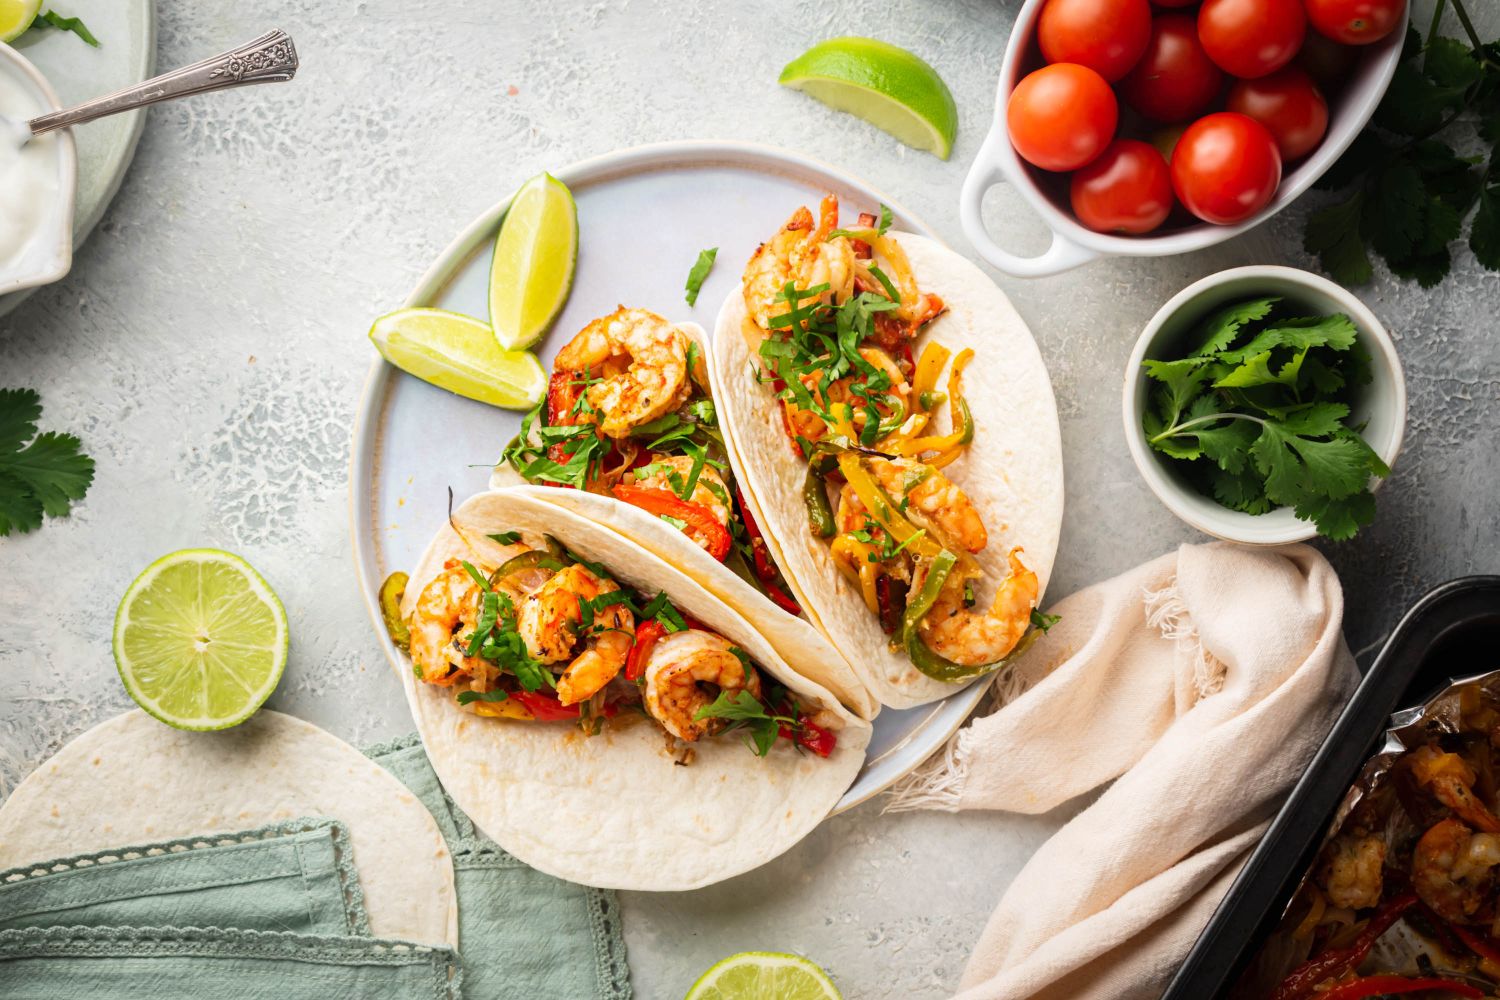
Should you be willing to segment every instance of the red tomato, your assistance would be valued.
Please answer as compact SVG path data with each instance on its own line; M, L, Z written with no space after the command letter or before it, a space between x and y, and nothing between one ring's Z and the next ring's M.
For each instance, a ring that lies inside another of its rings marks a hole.
M1340 89L1347 80L1358 59L1358 49L1333 41L1317 31L1309 31L1306 36L1295 63L1307 71L1319 85L1330 92Z
M1227 101L1227 110L1249 116L1262 124L1271 132L1283 161L1295 160L1312 151L1322 140L1328 124L1328 109L1326 101L1308 74L1295 66L1288 66L1271 75L1253 80L1238 81L1230 90Z
M1206 0L1198 13L1198 36L1204 48L1216 64L1231 75L1243 78L1255 78L1274 72L1292 60L1302 45L1306 29L1306 19L1301 0Z
M1070 193L1073 211L1083 225L1096 231L1141 234L1154 230L1166 219L1174 203L1169 168L1161 153L1148 143L1130 139L1117 139L1093 162L1071 175Z
M1224 76L1199 43L1195 19L1188 14L1164 14L1153 19L1147 50L1132 70L1120 83L1121 95L1130 106L1148 119L1168 123L1190 119L1205 110L1217 96Z
M1385 37L1400 24L1406 8L1406 0L1306 0L1306 13L1317 32L1339 42L1350 45L1370 44Z
M1281 162L1274 138L1264 126L1243 114L1219 112L1201 118L1186 129L1174 149L1170 165L1174 190L1181 203L1196 216L1211 223L1230 225L1252 217L1270 202L1281 180Z
M1036 166L1050 171L1069 171L1085 165L1099 155L1112 139L1118 122L1117 101L1109 85L1096 71L1077 64L1056 63L1031 72L1017 84L1008 101L1006 115L1010 139L1021 157Z
M1179 8L1183 8L1195 5L1199 0L1153 0L1155 7L1174 9Z
M1117 81L1127 73L1145 51L1150 33L1150 8L1147 0L1046 0L1038 22L1037 37L1042 52L1048 63L1076 63L1093 69L1108 81Z

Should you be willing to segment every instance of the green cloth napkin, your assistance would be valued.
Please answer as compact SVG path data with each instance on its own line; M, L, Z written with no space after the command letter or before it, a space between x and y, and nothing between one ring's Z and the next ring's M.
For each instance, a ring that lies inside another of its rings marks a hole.
M618 906L614 892L572 884L538 872L513 857L480 832L444 791L415 733L364 751L410 788L433 814L453 856L459 913L459 947L464 956L465 996L476 998L524 997L536 1000L628 1000L632 996Z
M229 927L331 935L369 935L367 918L346 829L330 819L300 819L239 833L184 839L93 853L0 872L0 930L52 926L125 926Z

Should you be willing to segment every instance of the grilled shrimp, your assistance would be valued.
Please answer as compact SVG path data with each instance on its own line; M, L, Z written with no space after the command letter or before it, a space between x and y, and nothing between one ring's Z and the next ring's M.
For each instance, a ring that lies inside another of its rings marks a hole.
M671 412L685 403L691 391L687 362L688 336L662 317L650 311L620 306L613 314L593 320L556 355L555 370L579 373L596 380L583 391L601 433L612 438L625 437L636 427Z
M1412 775L1420 786L1429 792L1469 826L1488 833L1500 833L1500 821L1475 793L1473 787L1477 776L1471 767L1457 754L1445 752L1429 743L1412 752L1409 761Z
M566 706L585 700L606 686L623 668L633 641L634 620L631 612L621 603L595 609L593 624L584 637L576 631L581 620L580 600L591 600L620 589L613 581L599 578L581 564L572 564L557 572L536 591L527 596L517 612L517 629L532 656L548 665L573 658L556 682L558 700ZM586 647L575 657L573 651L581 637Z
M1470 923L1495 917L1493 903L1496 886L1496 869L1500 864L1500 836L1487 832L1476 832L1457 819L1449 818L1434 825L1418 841L1412 857L1411 874L1413 886L1419 898L1441 917L1454 923Z
M1026 632L1039 590L1038 578L1020 559L1021 550L1017 548L1009 553L1010 574L999 585L988 612L965 606L965 583L956 572L946 580L937 599L919 624L919 634L929 649L941 656L964 666L978 666L995 662L1009 654ZM920 590L926 571L921 569L912 586L914 591Z
M1317 872L1316 880L1322 886L1332 905L1356 910L1378 905L1382 892L1384 863L1387 851L1385 841L1377 834L1359 835L1353 831L1342 833L1331 842L1325 854L1324 862Z
M920 526L931 526L945 540L972 553L982 551L987 544L987 531L980 515L962 489L936 469L912 459L872 459L869 467L882 488L899 502L904 499L907 503L904 511L909 515L915 514Z
M672 735L691 742L723 726L721 720L696 720L695 714L715 700L718 691L748 690L755 697L760 697L760 681L757 673L735 654L733 644L716 634L694 629L669 634L653 646L644 668L646 710Z
M826 283L831 287L817 298L823 303L842 303L851 295L855 268L853 248L846 237L828 238L838 225L838 199L829 194L821 201L819 221L815 225L811 212L806 206L799 207L784 226L752 255L743 275L743 293L749 314L762 330L769 330L772 318L789 310L791 304L777 298L789 281L802 290Z
M677 495L680 486L685 486L695 460L690 456L653 456L652 462L638 470L650 473L646 477L627 481L643 487L668 490ZM698 480L688 500L709 509L721 525L728 526L731 512L725 502L729 495L726 485L717 470L706 464L701 468Z
M408 620L411 637L409 651L418 675L425 682L443 686L451 685L462 676L473 672L475 661L464 656L463 647L476 624L481 590L457 559L448 559L440 573L424 587Z

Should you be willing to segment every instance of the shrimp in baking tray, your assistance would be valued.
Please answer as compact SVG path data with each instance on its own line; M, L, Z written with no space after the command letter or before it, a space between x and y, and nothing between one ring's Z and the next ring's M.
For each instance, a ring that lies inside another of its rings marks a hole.
M1009 654L1027 631L1039 592L1039 579L1021 560L1019 547L1009 553L1009 576L999 584L989 610L968 607L965 581L959 573L949 574L935 602L917 626L921 639L933 653L964 666L979 666L996 662ZM920 591L925 574L923 567L912 585L913 591Z
M468 635L473 632L477 621L480 599L480 588L458 559L448 559L441 572L423 588L408 620L410 632L410 654L418 676L427 683L446 686L473 672L483 664L476 658L466 657L464 653Z
M635 473L646 473L645 477L637 475L625 480L628 484L669 491L678 497L687 484L695 459L686 455L676 456L654 455L648 464L638 469ZM730 495L722 476L711 466L705 463L700 470L698 479L688 501L709 509L721 525L728 526L731 513L728 503Z
M1491 833L1500 833L1500 821L1476 793L1473 787L1477 779L1476 771L1461 757L1429 744L1414 750L1407 761L1412 775L1420 787L1427 791L1471 828Z
M758 674L736 651L732 643L717 634L689 628L672 634L657 641L649 653L643 672L645 683L645 705L648 713L673 735L685 741L694 741L723 727L722 719L697 720L696 713L713 702L718 692L744 690L759 699L760 683Z
M838 226L838 199L830 194L821 201L819 221L815 222L807 206L799 207L784 226L752 255L743 275L743 293L750 316L762 330L770 330L772 318L789 310L791 304L778 297L789 282L802 291L825 283L830 287L818 297L824 303L843 303L851 294L855 268L853 246L845 236L829 237Z
M1388 848L1381 835L1350 830L1334 838L1325 850L1323 861L1315 876L1333 905L1356 910L1376 906L1380 901L1383 885L1383 871Z
M1411 865L1412 884L1419 898L1441 917L1455 923L1491 922L1495 920L1496 869L1500 866L1500 835L1475 831L1458 819L1450 818L1433 825L1418 841L1413 853Z
M652 311L619 307L613 314L593 320L557 353L554 370L576 373L589 382L583 394L593 412L579 416L592 419L605 436L622 439L634 429L682 406L692 390L687 361L689 339L683 331Z
M581 564L572 564L559 571L522 602L517 614L517 629L532 656L546 664L570 661L556 682L558 700L567 706L587 699L605 687L623 668L633 641L634 617L624 604L611 604L594 609L592 625L581 635L582 603L619 590L613 581L600 578ZM584 651L573 654L580 642Z

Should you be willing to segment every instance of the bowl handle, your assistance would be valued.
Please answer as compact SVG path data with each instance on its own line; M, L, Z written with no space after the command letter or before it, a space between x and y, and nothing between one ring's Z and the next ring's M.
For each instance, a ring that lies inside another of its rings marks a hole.
M964 232L979 254L992 265L1010 276L1026 278L1045 277L1063 272L1102 256L1096 251L1073 243L1054 230L1051 243L1046 251L1035 257L1023 257L1012 254L996 244L984 224L981 208L985 193L997 184L1009 182L997 154L996 144L1008 141L1003 129L997 127L989 135L965 178L960 195L960 221Z

